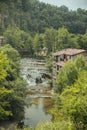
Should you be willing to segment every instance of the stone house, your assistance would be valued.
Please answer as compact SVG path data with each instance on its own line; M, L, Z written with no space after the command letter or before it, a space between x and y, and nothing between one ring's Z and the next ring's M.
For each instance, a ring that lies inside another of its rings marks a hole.
M57 74L58 76L59 69L63 67L68 60L72 60L73 61L78 55L82 55L86 61L87 59L87 51L82 49L77 49L67 48L69 49L65 49L61 51L59 51L53 54L53 78L56 79Z

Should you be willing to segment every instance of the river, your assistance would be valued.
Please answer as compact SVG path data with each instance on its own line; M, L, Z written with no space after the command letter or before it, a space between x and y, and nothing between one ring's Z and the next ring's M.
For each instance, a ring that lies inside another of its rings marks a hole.
M37 124L41 122L48 121L49 121L53 118L52 117L49 113L48 111L52 106L53 102L51 96L52 98L53 91L51 87L50 87L47 79L46 78L42 78L43 73L46 73L47 72L46 68L45 63L44 61L38 61L34 59L30 59L26 58L28 59L24 58L26 59L22 59L22 74L23 78L25 78L26 79L28 84L27 86L28 92L26 100L30 105L26 107L25 108L25 117L24 121L25 125L33 127L36 127ZM36 78L37 78L41 79L41 83L36 84Z
M47 121L51 121L52 117L52 115L48 112L52 106L53 105L52 94L53 96L53 91L49 84L48 79L44 77L43 76L44 73L47 73L45 61L41 61L41 60L39 61L35 59L26 58L22 58L24 59L21 59L21 74L23 78L27 81L27 95L26 100L27 106L25 106L25 109L24 120L23 120L25 125L30 127L30 126L34 128L35 128L38 123ZM0 126L4 127L7 130L9 127L9 130L13 130L14 122L3 122L5 123L0 123ZM39 79L39 83L36 83L36 79Z

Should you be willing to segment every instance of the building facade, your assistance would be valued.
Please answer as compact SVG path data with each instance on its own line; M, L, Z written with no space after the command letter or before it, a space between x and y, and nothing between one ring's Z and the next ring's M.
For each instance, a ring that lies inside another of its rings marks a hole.
M55 80L59 72L60 68L62 68L68 60L72 60L73 61L78 55L82 55L87 62L87 51L86 50L78 49L73 49L69 48L61 51L59 51L53 54L53 79Z

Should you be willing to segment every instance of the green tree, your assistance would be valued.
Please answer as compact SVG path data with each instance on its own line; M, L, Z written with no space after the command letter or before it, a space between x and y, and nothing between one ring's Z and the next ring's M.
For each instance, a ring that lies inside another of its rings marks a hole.
M47 46L48 52L49 53L54 52L56 49L56 43L57 31L55 29L51 28L50 29L46 29L45 33L44 34L44 44L46 48Z
M9 62L6 53L5 55L3 51L0 51L0 120L1 120L7 119L8 116L12 116L12 113L9 108L10 106L10 104L8 100L7 101L9 94L10 96L13 92L13 90L9 90L7 89L3 86L3 82L5 82L7 75L7 70L6 70L9 65Z
M33 48L36 54L38 53L39 50L40 52L39 47L39 43L38 45L39 41L39 34L36 34L33 40Z
M10 46L8 45L5 46L1 48L0 49L1 64L0 65L1 72L0 77L0 92L2 96L1 96L0 100L1 114L2 112L0 120L5 120L11 118L15 119L20 117L20 113L24 111L25 100L26 94L26 83L22 78L20 75L20 57L18 52Z
M78 78L78 74L83 70L87 70L87 66L83 57L82 59L82 56L79 56L72 62L73 61L68 61L62 69L60 69L59 73L56 80L56 85L55 89L56 91L61 93L63 90L64 89L66 88L64 87L68 87L66 86L74 84L75 80Z
M16 49L21 49L23 46L23 42L21 36L22 31L17 27L15 27L9 26L6 30L4 34L5 39L5 43L8 44L9 44Z
M55 89L56 91L61 93L66 86L69 85L73 84L77 78L78 73L77 69L75 65L72 61L70 61L66 63L65 67L60 70L58 76L56 80L56 88Z
M49 129L54 130L72 130L72 127L70 122L63 121L61 122L57 122L51 123L53 122L47 122L40 124L37 125L36 130L51 130Z
M87 49L87 34L86 32L83 36L83 49Z
M82 129L86 130L87 128L87 104L86 102L87 96L86 92L87 94L87 71L82 71L79 75L77 80L76 81L72 86L67 86L69 87L65 89L62 93L60 97L61 97L62 105L63 103L63 109L62 107L64 114L71 118L70 119L72 122L73 120L74 125L76 129Z
M27 54L32 56L34 54L33 43L33 38L30 33L24 32L24 30L21 34L21 40L23 41L23 45L22 50L25 50L23 51L27 52ZM21 53L21 48L20 51Z
M8 62L7 55L3 53L3 51L0 52L0 82L2 82L6 77L7 76L7 73L6 70L5 70L8 65L10 63ZM0 84L1 84L1 83Z
M10 81L13 80L14 80L18 77L16 76L19 76L20 72L20 56L18 52L16 51L18 50L16 50L9 45L7 45L3 47L0 49L4 51L3 52L7 55L9 63L9 64L6 69L7 73L6 79Z
M13 116L13 114L11 110L10 109L10 105L11 105L8 100L8 97L12 95L14 91L13 90L9 90L4 87L0 86L0 120L7 120L9 116Z
M86 101L87 95L86 96L87 82L87 65L83 57L82 56L78 56L73 62L71 61L67 62L64 68L61 69L58 76L56 83L57 82L56 90L57 88L56 95L54 97L55 102L55 106L51 111L52 115L53 113L54 119L53 117L54 121L60 122L59 121L59 120L63 121L68 121L72 122L72 125L73 129L78 130L84 129L85 130L87 129L87 119L86 121L87 115L87 105Z
M33 49L32 42L32 38L30 34L21 30L17 27L15 27L9 26L4 33L5 41L6 44L10 44L12 47L16 49L21 53L26 51L28 54L33 55Z
M58 29L58 36L57 49L60 50L64 48L68 48L66 47L71 46L69 45L73 43L70 43L71 37L71 35L70 34L67 29L68 28L62 27Z
M79 48L85 49L84 46L83 39L83 35L82 34L78 34L77 36L76 34L76 39L79 46Z

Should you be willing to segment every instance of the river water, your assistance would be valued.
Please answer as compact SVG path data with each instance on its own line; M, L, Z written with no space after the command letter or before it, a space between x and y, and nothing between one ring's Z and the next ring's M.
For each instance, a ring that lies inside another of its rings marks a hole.
M35 128L38 123L47 121L51 121L52 117L52 115L47 111L49 111L53 104L52 95L53 95L53 91L49 84L48 79L43 77L42 75L45 73L47 73L45 61L39 61L35 59L26 58L22 58L24 59L21 59L21 74L23 78L27 81L27 95L26 100L27 106L25 106L25 111L24 120L23 120L25 125L30 127L30 126ZM7 130L8 127L10 129L8 130L13 130L13 124L15 123L9 122L5 122L0 124L2 126ZM40 79L40 83L36 83L36 78Z
M53 118L52 117L49 113L48 111L52 106L53 102L51 96L52 98L53 91L48 82L48 79L44 78L42 78L43 73L46 73L47 72L46 68L45 63L44 61L38 61L34 59L30 59L26 58L28 59L24 58L26 59L22 59L21 64L22 62L22 74L23 78L27 80L28 86L27 84L28 93L27 91L27 96L26 101L30 104L26 107L25 108L25 117L24 121L25 125L33 127L36 127L37 124L41 122L49 121ZM36 78L37 78L41 79L41 83L36 84Z

